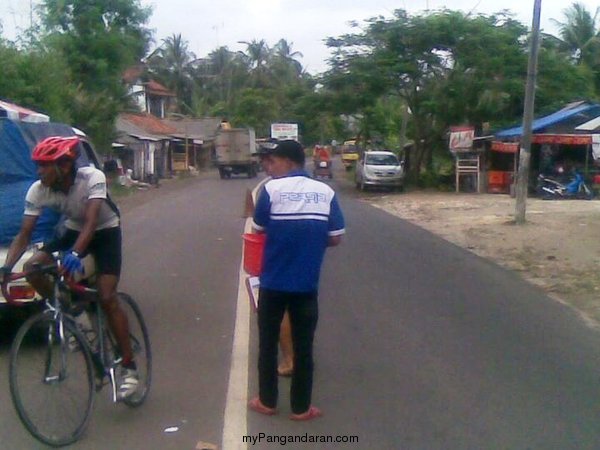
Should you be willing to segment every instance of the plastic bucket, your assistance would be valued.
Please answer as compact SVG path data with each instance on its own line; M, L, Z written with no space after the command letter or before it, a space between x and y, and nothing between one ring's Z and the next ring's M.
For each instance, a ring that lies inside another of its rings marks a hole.
M251 234L247 233L243 235L243 267L245 272L253 276L257 276L261 274L263 252L266 236L265 234Z

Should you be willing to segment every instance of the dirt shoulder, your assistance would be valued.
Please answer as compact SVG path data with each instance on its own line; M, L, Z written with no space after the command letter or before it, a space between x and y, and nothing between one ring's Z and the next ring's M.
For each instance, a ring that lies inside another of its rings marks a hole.
M600 201L565 200L561 201L527 200L527 224L520 226L514 224L515 200L506 195L490 194L465 194L429 192L410 192L398 195L381 193L365 196L363 200L430 231L453 243L521 274L528 281L542 288L553 298L575 308L590 325L600 327Z

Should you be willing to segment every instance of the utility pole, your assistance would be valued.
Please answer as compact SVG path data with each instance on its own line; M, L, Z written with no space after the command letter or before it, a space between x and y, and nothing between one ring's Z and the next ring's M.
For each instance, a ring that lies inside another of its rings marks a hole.
M402 121L400 129L399 142L399 147L398 156L400 160L406 160L406 156L404 152L407 139L406 138L407 124L409 116L409 112L408 105L404 104L402 108Z
M519 163L517 175L516 194L515 220L516 224L525 224L526 203L529 173L533 115L534 109L536 79L540 28L541 0L534 0L534 4L532 28L528 66L524 108Z

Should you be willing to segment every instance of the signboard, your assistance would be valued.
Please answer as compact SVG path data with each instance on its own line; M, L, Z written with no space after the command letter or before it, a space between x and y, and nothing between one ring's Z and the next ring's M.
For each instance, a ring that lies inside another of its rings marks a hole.
M298 124L292 123L272 123L271 126L271 138L282 140L294 140L298 141Z
M461 127L451 127L450 130L449 148L452 152L469 150L472 148L474 136L474 127L466 126Z
M491 150L493 151L505 153L517 153L519 149L519 143L517 142L507 142L493 141L491 145Z
M592 143L592 139L591 135L555 134L533 134L531 142L537 144L551 144L574 145L587 145Z

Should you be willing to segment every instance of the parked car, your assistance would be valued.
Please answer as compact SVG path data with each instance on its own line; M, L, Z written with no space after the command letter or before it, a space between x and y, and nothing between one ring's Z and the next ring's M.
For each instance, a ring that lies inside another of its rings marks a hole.
M401 190L403 187L404 175L403 164L392 151L366 151L358 161L356 166L355 177L355 181L357 189L365 190L367 186L385 186Z
M1 207L0 222L0 266L5 261L8 247L20 229L24 207L24 200L28 189L37 178L36 167L31 158L31 152L37 143L49 136L79 136L81 141L77 167L92 165L97 168L101 167L93 148L82 132L66 124L50 123L32 123L17 121L0 117L0 203ZM38 220L32 239L32 243L26 252L12 270L16 272L22 271L22 265L42 244L53 236L60 220L60 215L47 209ZM10 283L8 287L10 293L15 299L34 305L41 299L26 281L21 280L18 282ZM8 314L7 302L0 292L0 317Z

